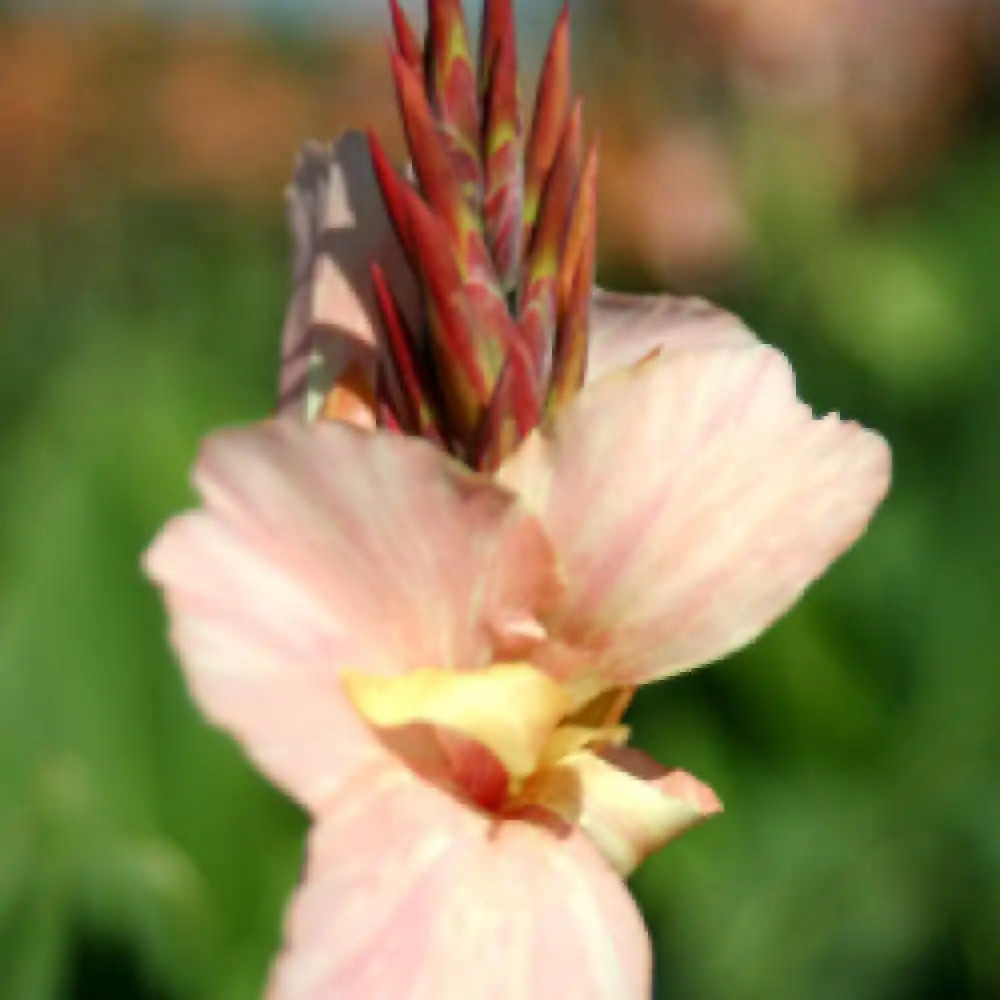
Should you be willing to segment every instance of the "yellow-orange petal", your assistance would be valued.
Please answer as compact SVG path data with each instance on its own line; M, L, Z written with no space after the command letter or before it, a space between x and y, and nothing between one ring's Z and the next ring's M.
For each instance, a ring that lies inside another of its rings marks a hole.
M597 727L571 724L560 726L553 734L545 748L539 763L542 768L556 764L563 759L582 750L609 744L619 746L626 743L630 734L629 727L622 725L611 725Z
M353 424L363 429L375 429L376 423L374 390L368 377L358 362L351 362L323 399L318 415L322 420L338 420Z
M533 773L554 729L570 707L570 697L549 677L529 664L498 664L479 670L461 672L437 669L420 669L393 677L347 672L342 675L343 688L359 713L376 728L391 728L413 723L425 723L440 726L474 740L492 752L512 777L521 778Z
M576 825L620 874L626 877L648 856L682 833L721 810L721 804L713 791L685 771L665 769L643 753L630 748L608 747L599 754L583 750L563 759L559 764L536 775L530 786L531 800Z

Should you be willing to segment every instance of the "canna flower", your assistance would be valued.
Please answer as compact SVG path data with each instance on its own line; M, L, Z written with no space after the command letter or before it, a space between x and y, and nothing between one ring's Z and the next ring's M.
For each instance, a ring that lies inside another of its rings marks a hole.
M163 588L173 639L195 699L211 719L235 735L262 771L306 808L312 819L307 868L288 913L285 945L269 984L272 1000L491 1000L566 996L579 1000L640 1000L651 993L649 940L623 879L650 853L722 808L710 787L629 747L623 713L636 687L721 658L759 635L861 533L888 486L889 453L881 437L832 415L817 420L797 398L788 362L733 318L701 302L592 292L596 156L580 153L580 114L569 101L567 14L556 23L530 133L522 144L509 2L488 1L476 75L458 0L430 0L428 42L422 47L395 3L393 67L412 157L411 171L397 174L373 139L350 134L327 151L311 146L301 159L289 202L296 247L296 286L285 329L279 416L256 426L212 434L194 469L202 506L169 522L146 556L147 572Z

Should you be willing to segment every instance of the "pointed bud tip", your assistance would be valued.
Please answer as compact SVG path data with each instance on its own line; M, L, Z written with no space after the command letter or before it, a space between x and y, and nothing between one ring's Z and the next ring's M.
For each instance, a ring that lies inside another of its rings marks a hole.
M423 57L422 47L419 42L406 15L400 6L398 0L389 0L391 17L396 44L404 59L418 72L421 68Z

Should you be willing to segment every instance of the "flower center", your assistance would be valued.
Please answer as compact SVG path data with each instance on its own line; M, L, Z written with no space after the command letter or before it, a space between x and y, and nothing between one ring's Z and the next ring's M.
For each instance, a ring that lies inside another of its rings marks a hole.
M535 800L534 790L550 785L548 778L563 760L583 750L626 743L630 731L617 722L623 705L620 694L608 691L581 707L567 689L529 663L498 663L482 669L464 672L426 668L390 678L354 672L341 675L346 694L363 719L378 731L393 731L416 725L427 727L437 738L442 771L455 787L480 807L499 814L532 805Z

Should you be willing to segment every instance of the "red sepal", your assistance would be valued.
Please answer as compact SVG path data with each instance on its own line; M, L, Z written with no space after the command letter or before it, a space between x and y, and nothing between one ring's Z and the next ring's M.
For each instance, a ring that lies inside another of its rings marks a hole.
M430 374L416 351L417 340L400 313L381 268L376 261L371 264L372 283L385 337L383 363L386 370L379 373L387 379L387 391L400 424L405 431L427 438L437 443L442 443L435 402L432 398L433 384Z
M477 201L481 194L481 168L479 158L480 120L476 86L476 76L471 55L467 28L460 0L428 0L428 32L425 56L429 98L446 139L466 196L478 208Z
M475 464L477 468L486 471L494 471L518 444L538 423L541 415L538 386L532 364L523 344L512 343L492 397L483 420Z
M485 11L481 51L481 82L484 106L483 158L485 163L484 227L487 241L501 286L508 292L514 289L522 251L524 194L523 145L517 70L515 25L509 0L489 0Z
M398 0L389 0L395 40L397 48L404 59L415 71L422 75L423 71L423 52L422 47L405 13L399 5Z
M590 253L592 261L595 252L596 234L598 146L595 139L589 149L577 186L572 207L569 212L569 224L561 254L559 286L559 305L558 312L561 320L584 255Z
M556 154L570 112L571 98L571 77L568 3L564 3L553 32L541 74L525 161L525 224L529 231L535 220L545 180Z
M394 52L389 55L405 131L415 173L422 192L435 213L447 223L453 245L458 248L464 247L466 231L470 224L469 214L453 164L433 116L422 80L401 55Z
M521 328L536 358L536 363L543 378L548 378L553 337L558 319L558 297L560 258L570 225L570 216L580 173L580 148L582 125L581 107L578 102L565 127L557 155L547 178L540 209L524 268L523 279L526 283L522 293Z
M546 411L556 410L568 404L583 386L586 372L589 325L589 315L594 266L595 246L593 239L588 239L583 246L568 296L562 307L554 345L552 370L546 402Z
M384 206L398 238L408 258L412 261L414 257L413 245L407 204L410 185L401 178L391 163L376 136L369 130L367 134L373 169L383 198Z

